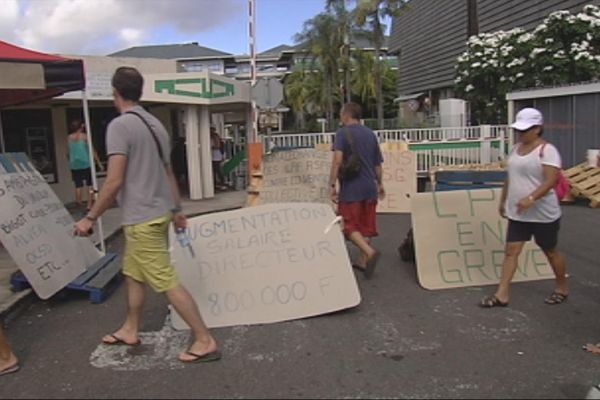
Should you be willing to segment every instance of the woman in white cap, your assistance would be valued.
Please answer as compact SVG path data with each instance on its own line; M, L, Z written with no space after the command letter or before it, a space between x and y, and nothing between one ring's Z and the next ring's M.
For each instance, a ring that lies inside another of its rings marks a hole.
M533 237L546 256L554 272L556 278L554 291L544 302L552 305L564 303L568 296L568 288L566 278L566 265L563 256L557 249L557 243L561 212L559 201L554 189L561 169L561 159L558 150L551 144L544 141L541 137L543 133L543 116L536 108L525 108L518 113L512 128L518 133L518 142L508 158L508 176L502 191L499 208L500 215L509 219L506 240L505 255L500 283L494 295L484 297L479 305L484 308L505 307L509 304L509 286L518 265L517 261L525 243Z

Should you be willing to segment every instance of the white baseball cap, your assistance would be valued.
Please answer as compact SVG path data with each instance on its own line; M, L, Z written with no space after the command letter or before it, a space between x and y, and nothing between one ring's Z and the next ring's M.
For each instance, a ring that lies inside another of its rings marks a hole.
M539 126L543 125L543 117L540 111L534 108L525 108L517 113L515 123L512 124L511 127L517 130L524 131L529 129L534 126Z

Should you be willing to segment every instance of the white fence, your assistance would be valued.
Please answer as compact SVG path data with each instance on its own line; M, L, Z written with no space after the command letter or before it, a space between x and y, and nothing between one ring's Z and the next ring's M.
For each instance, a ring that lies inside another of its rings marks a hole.
M476 164L484 164L502 160L512 143L508 126L498 126L484 125L473 127L389 130L374 131L380 143L392 141L408 141L410 150L417 154L417 172L422 175L427 173L431 167L443 165ZM269 137L262 137L265 148L265 152L278 149L308 148L323 143L333 143L334 133L324 133L288 134L274 134Z

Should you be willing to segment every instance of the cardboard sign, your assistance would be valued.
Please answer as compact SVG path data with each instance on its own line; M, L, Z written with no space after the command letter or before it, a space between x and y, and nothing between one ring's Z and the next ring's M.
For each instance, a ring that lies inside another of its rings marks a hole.
M330 203L329 175L333 156L333 152L326 150L304 149L277 152L264 157L263 162L263 181L259 191L261 204L292 202Z
M426 289L440 289L497 284L500 279L504 254L507 220L499 216L498 207L501 189L481 189L479 190L419 193L412 197L412 216L419 283ZM528 281L554 278L553 273L541 249L530 241L525 245L518 262L519 266L513 281Z
M394 151L382 150L383 158L384 158L382 180L386 195L384 199L379 201L377 209L377 213L408 213L411 211L410 196L417 192L417 174L416 157L415 153L408 151Z
M238 325L272 323L318 315L356 306L360 303L360 295L340 229L336 226L326 234L324 230L335 217L330 206L323 204L295 203L285 203L256 206L228 212L217 213L193 218L188 221L188 229L195 255L191 255L189 249L181 247L171 233L172 261L176 268L181 282L188 288L198 305L208 327L222 327ZM173 326L178 329L188 329L180 316L173 313Z
M262 186L258 188L260 203L265 204L284 202L307 202L331 204L330 195L329 179L333 153L328 149L300 149L278 152L265 157L263 163L263 177ZM409 195L417 192L416 173L416 157L414 153L407 151L388 150L382 146L384 159L383 168L383 182L386 192L386 198L379 203L377 211L381 213L397 213L410 212L410 202Z
M35 171L29 172L13 172L0 175L0 240L27 279L38 296L43 299L47 299L71 282L102 256L88 238L74 238L72 234L74 224L74 220L41 175Z

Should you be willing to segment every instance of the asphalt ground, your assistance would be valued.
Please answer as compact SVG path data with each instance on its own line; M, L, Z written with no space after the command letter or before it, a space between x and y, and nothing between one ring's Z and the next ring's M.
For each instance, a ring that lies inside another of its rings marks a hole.
M435 291L424 290L417 283L414 264L401 262L396 249L410 226L410 217L405 215L378 216L381 236L374 241L383 254L373 279L366 281L359 272L357 278L363 301L357 308L322 316L276 324L215 329L214 333L224 353L223 360L210 364L182 365L175 356L187 344L188 332L174 331L164 324L169 312L163 297L150 292L144 314L142 347L135 350L99 346L100 338L120 326L125 311L125 286L121 285L103 304L91 304L85 295L71 292L55 296L49 301L32 300L8 315L5 321L7 334L22 364L21 372L0 377L0 398L583 398L591 385L600 383L600 357L581 351L581 344L600 341L599 299L600 277L600 212L581 204L565 207L559 245L566 255L570 276L571 295L566 303L556 306L544 305L543 300L553 289L552 280L513 284L510 307L498 309L481 309L476 306L483 295L493 292L493 286ZM123 237L118 235L108 244L108 251L120 253L123 247Z

